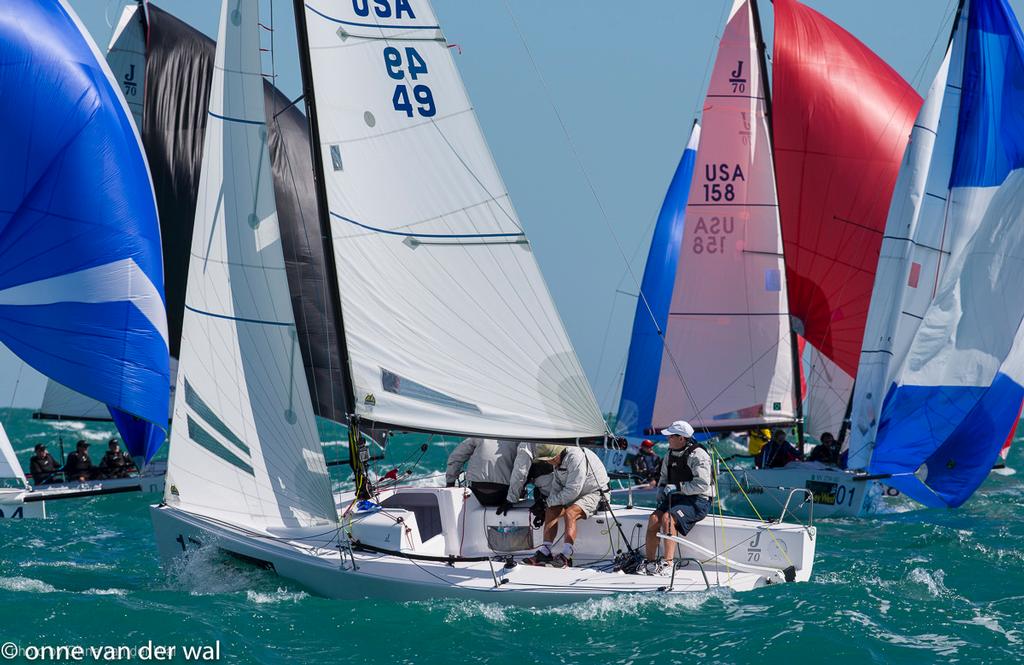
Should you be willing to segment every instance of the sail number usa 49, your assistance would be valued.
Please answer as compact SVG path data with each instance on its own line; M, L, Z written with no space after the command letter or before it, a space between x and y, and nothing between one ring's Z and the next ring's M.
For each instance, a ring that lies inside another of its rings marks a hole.
M410 118L417 114L423 117L433 117L437 112L431 87L422 83L407 83L406 81L416 81L428 72L428 65L416 48L408 47L401 49L389 45L383 51L383 57L386 70L390 78L402 82L396 85L392 98L393 107L396 111L404 113Z

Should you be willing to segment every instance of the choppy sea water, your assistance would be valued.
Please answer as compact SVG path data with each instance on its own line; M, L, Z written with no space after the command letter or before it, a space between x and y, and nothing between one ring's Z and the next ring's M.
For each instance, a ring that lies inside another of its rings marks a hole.
M973 499L957 511L923 510L871 518L818 521L817 561L811 583L776 586L745 593L715 592L674 599L625 597L541 610L437 600L411 603L334 601L315 597L267 572L205 552L184 567L168 572L160 568L147 511L153 496L124 495L48 504L52 519L0 523L0 642L29 646L177 646L176 662L181 662L181 646L219 646L221 663L383 662L388 663L564 663L779 662L792 659L827 663L1022 662L1024 651L1024 443L1011 453L1009 465L1023 470L1014 476L993 476ZM33 422L28 411L0 410L0 418L25 465L35 442L53 443L62 431L68 450L79 437L95 442L94 459L112 430L102 424ZM433 444L418 465L419 471L440 470L447 453L445 445ZM414 442L395 442L388 453L397 462L417 456ZM326 448L330 457L345 456L344 444L336 440Z

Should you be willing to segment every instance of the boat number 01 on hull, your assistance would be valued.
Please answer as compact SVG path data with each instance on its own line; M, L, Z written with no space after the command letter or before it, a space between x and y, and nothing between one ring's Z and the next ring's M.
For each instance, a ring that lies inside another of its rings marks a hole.
M416 113L424 117L432 117L437 113L431 88L424 84L409 85L404 82L396 85L392 99L394 110L405 113L410 119ZM383 50L384 65L390 78L400 81L407 79L415 81L422 75L428 72L427 64L415 48L407 47L403 50L393 47L388 47Z

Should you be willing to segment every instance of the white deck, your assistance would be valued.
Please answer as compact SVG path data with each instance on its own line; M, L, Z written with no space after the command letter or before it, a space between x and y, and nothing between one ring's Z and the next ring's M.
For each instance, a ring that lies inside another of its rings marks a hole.
M612 556L628 546L606 515L600 514L580 524L574 568L562 569L504 564L508 557L519 559L539 543L539 531L528 527L529 514L525 505L500 518L457 488L408 488L396 492L399 502L427 495L437 498L440 531L423 540L415 512L390 506L383 511L355 514L343 522L343 530L315 528L274 532L243 527L170 506L154 506L151 512L161 556L167 561L202 546L214 546L245 559L256 560L321 596L341 598L377 597L404 600L445 596L530 605L554 604L620 593L700 593L719 586L742 591L783 580L782 569L793 566L796 581L807 581L812 571L815 529L794 525L770 525L741 518L708 517L693 530L677 556L703 559L707 579L693 562L677 570L673 581L669 574L653 577L612 572ZM618 507L614 512L631 543L642 546L649 509ZM495 550L487 538L506 531L522 535L527 527L531 547L517 551ZM387 554L361 549L362 544L397 553ZM348 508L349 496L338 496L339 506ZM487 561L462 561L458 558L482 557ZM416 559L408 555L434 557L438 560ZM386 504L392 492L381 496Z

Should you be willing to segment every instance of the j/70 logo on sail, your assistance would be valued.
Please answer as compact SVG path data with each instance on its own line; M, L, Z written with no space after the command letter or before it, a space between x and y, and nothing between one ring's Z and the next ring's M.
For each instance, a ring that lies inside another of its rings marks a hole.
M368 17L372 10L375 15L380 18L416 18L414 13L410 5L410 0L372 0L372 7L371 0L353 0L353 9L356 14L362 17Z

